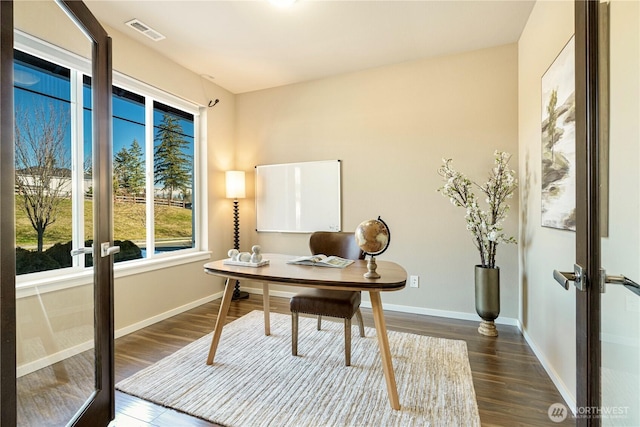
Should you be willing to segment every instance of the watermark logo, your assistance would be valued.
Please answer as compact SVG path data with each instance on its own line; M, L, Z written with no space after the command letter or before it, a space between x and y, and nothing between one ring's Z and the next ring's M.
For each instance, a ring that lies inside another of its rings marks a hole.
M576 408L575 415L569 412L567 406L562 403L552 403L548 409L548 416L551 421L555 423L561 423L571 415L574 419L625 419L629 417L629 407L625 406L605 406L601 407L593 406L580 406Z
M601 407L593 406L588 406L586 407L577 407L575 417L585 419L623 419L628 418L629 407L625 406L605 406Z
M561 423L567 418L568 414L568 408L564 404L560 403L554 403L549 406L548 411L548 416L550 420L556 423Z

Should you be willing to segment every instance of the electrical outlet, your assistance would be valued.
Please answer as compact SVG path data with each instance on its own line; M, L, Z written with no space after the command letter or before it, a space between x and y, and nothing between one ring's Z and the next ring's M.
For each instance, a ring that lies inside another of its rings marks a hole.
M415 288L419 288L419 276L415 275L411 275L413 276L410 276L410 287Z

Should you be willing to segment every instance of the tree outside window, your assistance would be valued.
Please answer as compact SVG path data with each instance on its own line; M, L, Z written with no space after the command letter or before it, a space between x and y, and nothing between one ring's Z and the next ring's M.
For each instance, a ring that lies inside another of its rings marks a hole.
M155 184L161 185L162 191L166 192L170 206L174 195L182 196L183 200L191 185L192 179L191 174L192 166L192 159L186 150L188 149L189 143L184 136L182 127L179 123L177 118L172 117L168 114L164 114L155 139L156 143L154 161Z
M67 111L55 108L53 104L37 103L28 108L21 106L16 109L15 120L15 138L16 186L21 208L23 208L36 234L38 253L44 250L44 234L48 227L56 222L62 203L71 196L71 157L64 139L69 121Z
M155 188L154 205L154 230L155 252L159 253L194 247L195 243L194 223L192 199L194 166L194 119L193 115L155 101L154 106L154 125L155 129L154 148L154 184Z
M134 138L129 149L123 147L119 152L115 154L113 163L114 173L114 193L136 197L143 194L145 189L145 180L144 161L142 149L138 141Z

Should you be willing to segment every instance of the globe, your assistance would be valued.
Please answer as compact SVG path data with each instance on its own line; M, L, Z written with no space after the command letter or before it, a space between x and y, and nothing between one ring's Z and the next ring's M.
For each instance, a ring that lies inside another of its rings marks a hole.
M378 219L365 221L358 225L355 231L355 238L358 245L364 253L371 256L367 264L368 271L363 276L368 279L377 279L381 277L376 271L377 265L374 256L381 254L388 248L390 240L390 232L388 226L379 216Z
M384 221L379 217L376 219L366 220L359 224L355 231L355 238L357 243L364 253L371 255L379 255L387 249L390 241L390 232L388 227Z

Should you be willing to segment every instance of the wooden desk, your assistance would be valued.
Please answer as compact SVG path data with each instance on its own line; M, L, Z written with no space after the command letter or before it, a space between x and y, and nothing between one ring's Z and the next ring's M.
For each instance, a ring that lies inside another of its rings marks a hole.
M382 277L378 279L366 279L362 276L367 272L366 261L360 260L343 269L336 268L292 265L285 262L295 257L281 254L264 254L262 258L270 261L269 265L257 268L222 264L223 260L211 262L204 265L205 273L226 277L224 293L214 331L207 361L210 366L213 362L233 293L235 280L249 280L263 283L263 295L265 326L265 335L270 335L269 296L269 283L326 289L354 291L369 291L384 374L391 407L398 410L400 406L381 300L379 292L400 290L406 286L407 272L400 266L392 262L377 260L377 271Z

